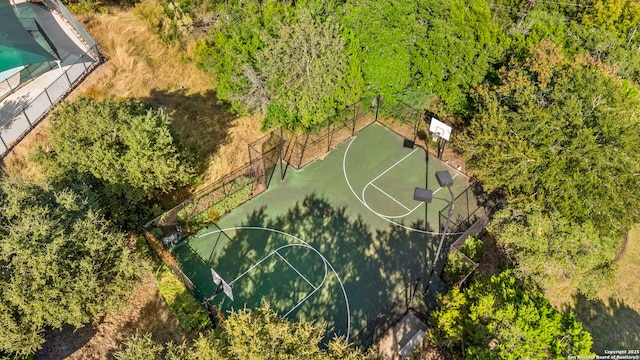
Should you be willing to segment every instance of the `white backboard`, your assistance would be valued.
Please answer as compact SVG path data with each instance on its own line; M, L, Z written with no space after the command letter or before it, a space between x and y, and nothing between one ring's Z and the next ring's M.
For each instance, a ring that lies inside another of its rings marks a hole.
M219 275L212 269L211 270L212 277L215 285L218 286L222 285L223 292L224 292L226 296L230 298L232 301L234 300L231 286Z
M451 127L442 122L437 119L431 117L431 121L429 131L432 133L436 133L440 137L448 141L449 141L452 129Z

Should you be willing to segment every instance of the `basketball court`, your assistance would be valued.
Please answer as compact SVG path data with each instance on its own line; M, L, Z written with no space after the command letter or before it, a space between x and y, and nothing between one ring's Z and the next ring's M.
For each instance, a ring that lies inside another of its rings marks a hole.
M375 324L383 314L397 310L398 304L409 301L428 275L441 235L441 211L447 208L449 202L436 200L429 204L413 200L414 187L430 188L436 197L449 197L448 189L440 189L434 177L435 171L448 170L454 179L453 191L456 196L465 191L470 183L466 177L420 148L407 146L407 141L382 125L374 123L334 149L322 160L316 160L298 171L287 169L284 180L272 179L269 189L220 219L216 225L202 230L174 247L172 251L183 270L201 294L201 301L208 301L223 312L246 307L253 308L267 300L282 317L309 321L326 326L328 337L343 336L349 341L363 337L367 332L375 331Z

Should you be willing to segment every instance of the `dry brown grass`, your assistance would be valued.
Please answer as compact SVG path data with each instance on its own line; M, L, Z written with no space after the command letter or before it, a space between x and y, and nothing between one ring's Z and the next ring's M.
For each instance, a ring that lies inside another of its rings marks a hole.
M238 117L228 111L228 107L215 97L215 85L205 73L198 69L192 60L194 51L193 43L186 45L186 50L176 45L168 45L162 42L136 10L128 11L113 8L106 14L98 13L84 16L80 19L85 27L94 38L108 61L96 69L67 99L71 101L81 95L102 99L108 96L130 97L166 108L174 119L174 128L188 140L200 144L207 164L201 186L211 182L246 162L248 158L247 144L262 135L259 130L260 120L259 116ZM40 170L29 162L27 155L36 144L47 144L48 135L46 119L4 159L7 174L41 179Z
M545 294L556 308L575 313L578 320L582 321L586 329L591 332L594 339L594 351L602 355L605 349L624 349L637 348L640 343L640 278L638 274L638 259L640 259L640 225L636 225L629 233L625 250L618 262L615 278L610 287L601 289L597 292L598 300L588 300L565 282L558 282L551 288Z

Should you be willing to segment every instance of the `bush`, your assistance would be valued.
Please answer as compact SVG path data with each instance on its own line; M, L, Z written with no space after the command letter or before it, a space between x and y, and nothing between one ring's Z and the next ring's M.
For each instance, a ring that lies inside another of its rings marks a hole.
M473 262L478 263L482 256L482 240L474 237L467 238L460 251L453 249L449 252L447 263L445 267L443 276L446 281L451 284L456 284L464 279L476 266L469 261L470 258Z
M168 306L179 321L182 328L187 332L195 330L203 330L211 326L211 323L208 315L201 305L195 299L188 290L170 270L166 266L162 265L158 270L156 277L158 282L159 289Z

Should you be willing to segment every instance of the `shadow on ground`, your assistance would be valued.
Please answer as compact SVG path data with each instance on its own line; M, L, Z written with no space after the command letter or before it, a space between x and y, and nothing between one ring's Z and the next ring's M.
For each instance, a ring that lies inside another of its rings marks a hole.
M136 288L131 296L127 305L115 312L108 313L93 324L89 324L82 328L76 329L72 326L66 325L60 330L50 329L45 336L46 341L42 348L34 356L35 360L88 359L112 359L114 354L125 340L137 334L150 334L152 339L161 343L173 342L177 344L182 343L186 337L178 322L168 308L157 287L150 281Z
M159 90L152 90L150 96L141 100L152 105L166 109L172 117L174 130L180 133L183 138L196 142L201 148L203 155L208 156L216 153L221 145L226 144L229 139L229 131L236 116L229 110L229 106L218 99L214 91L209 91L196 94L187 94L186 89L173 91Z
M426 242L425 235L396 226L390 226L384 230L371 230L370 225L359 215L349 215L345 206L335 207L326 199L316 194L309 194L301 201L292 204L285 214L275 217L268 217L265 206L248 214L240 227L261 227L280 230L299 237L310 244L333 265L348 296L351 327L350 337L358 344L370 344L374 338L409 311L420 284L426 277L427 262L435 253L436 242ZM330 269L326 284L306 299L312 288L280 263L266 263L258 271L260 276L247 276L233 289L236 300L230 303L223 295L215 301L224 311L245 306L252 308L259 306L264 297L277 309L291 309L301 300L305 301L290 314L295 317L328 324L327 335L331 338L333 334L346 335L348 326L347 305L338 280ZM259 230L243 229L235 232L232 240L222 248L213 249L211 255L201 260L186 246L179 246L174 252L185 272L203 293L210 294L215 291L210 279L209 265L221 274L238 274L258 263L268 254L284 244L296 242L279 234ZM297 250L282 250L281 254L313 284L322 282L323 266L316 252ZM289 254L284 251L296 251Z
M640 342L640 315L636 311L625 304L623 300L615 299L610 297L605 302L601 300L588 300L583 294L577 294L573 296L573 307L565 306L564 312L572 311L575 315L577 319L583 323L585 329L591 333L593 338L594 344L592 350L599 355L603 355L605 350L637 349Z

